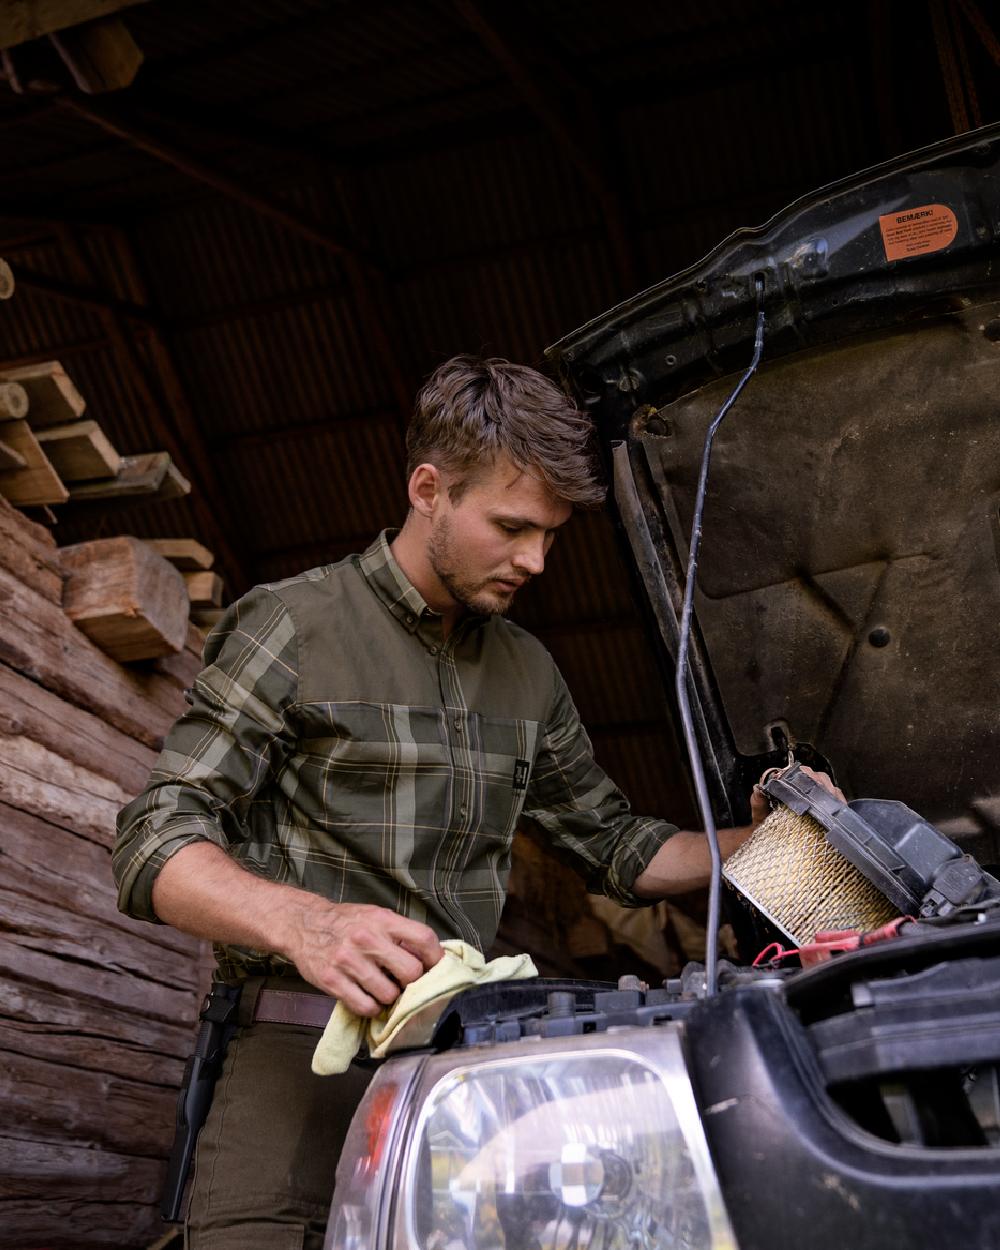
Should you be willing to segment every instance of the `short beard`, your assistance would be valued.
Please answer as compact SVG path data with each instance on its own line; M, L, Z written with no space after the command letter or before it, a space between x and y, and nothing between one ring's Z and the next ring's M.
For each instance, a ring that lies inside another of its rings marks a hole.
M428 560L433 571L452 599L472 613L485 616L502 615L508 611L514 598L513 592L506 596L498 593L490 594L484 592L483 588L487 583L470 583L463 580L454 566L454 553L451 541L451 528L449 518L443 517L431 531L427 549Z

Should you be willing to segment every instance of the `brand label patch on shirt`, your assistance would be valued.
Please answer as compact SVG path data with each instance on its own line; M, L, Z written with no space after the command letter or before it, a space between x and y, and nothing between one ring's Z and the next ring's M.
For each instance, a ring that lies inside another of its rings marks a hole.
M529 774L529 761L518 758L515 762L513 776L513 790L523 790L526 788Z

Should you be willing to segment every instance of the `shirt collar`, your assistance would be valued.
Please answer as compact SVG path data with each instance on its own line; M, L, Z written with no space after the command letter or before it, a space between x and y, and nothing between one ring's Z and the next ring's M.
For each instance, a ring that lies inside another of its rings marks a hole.
M404 573L392 553L390 545L400 531L386 528L359 558L359 566L370 587L397 620L411 633L416 632L424 622L436 635L440 628L440 615L432 610ZM487 618L467 612L458 622L453 633L457 641L474 625L483 623Z
M376 595L403 626L411 632L416 630L424 614L430 611L426 602L402 571L391 551L390 546L397 534L397 530L386 529L381 532L377 538L359 559L360 568L368 583Z

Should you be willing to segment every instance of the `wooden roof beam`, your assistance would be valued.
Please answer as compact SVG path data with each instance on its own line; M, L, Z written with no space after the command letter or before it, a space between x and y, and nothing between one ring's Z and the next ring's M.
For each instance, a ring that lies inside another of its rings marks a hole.
M209 116L202 106L166 91L140 84L129 92L130 115L140 115L147 124L168 127L195 128L200 138L216 142L222 147L235 144L278 155L286 160L291 156L298 156L316 166L341 176L354 171L335 152L317 143L304 140L302 131L276 126L240 111L238 107L213 104ZM377 264L376 258L369 258L371 264Z
M352 245L345 240L337 238L322 227L244 183L167 140L156 135L115 108L66 93L57 98L61 107L89 121L108 133L230 198L235 200L308 240L325 251L334 253L342 258L354 252Z
M141 0L16 0L11 2L0 4L0 49L7 49L28 41L96 19L102 18L145 1Z
M317 224L258 192L253 186L246 184L150 132L106 104L84 99L75 95L63 95L58 100L63 107L192 178L205 184L340 258L351 286L360 319L390 383L403 425L412 406L412 398L387 332L372 287L379 277L368 259L361 256L350 243L334 236Z
M0 355L0 373L24 366L43 363L52 360L56 355L61 361L78 355L87 355L110 348L111 344L107 337L99 337L73 342L62 342L56 347L49 346L29 352L11 356ZM140 336L145 333L144 327L137 327L136 333Z
M17 263L15 258L14 267L17 281L20 287L75 305L90 308L97 311L110 311L147 325L154 324L155 318L147 307L128 301L116 299L93 287L76 285L25 269Z
M516 39L508 34L511 10L504 9L504 30L494 16L488 16L479 0L452 0L457 12L478 37L484 47L505 72L523 99L543 124L574 165L600 206L611 245L624 283L630 291L637 281L635 254L624 208L599 153L605 145L602 138L603 124L587 90L574 81L562 64L546 55L544 75L533 72L515 47L533 47L532 59L537 63L541 57L531 31ZM540 83L543 78L545 82L561 82L571 92L578 109L589 122L593 138L589 140L555 93Z

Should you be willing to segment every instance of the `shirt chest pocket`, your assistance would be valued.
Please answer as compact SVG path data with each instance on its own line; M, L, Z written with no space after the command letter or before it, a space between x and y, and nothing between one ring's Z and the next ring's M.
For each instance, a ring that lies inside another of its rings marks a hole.
M478 821L480 831L509 842L513 835L524 801L536 750L539 726L535 721L492 718L472 712L468 717L472 764L478 775L479 790Z

